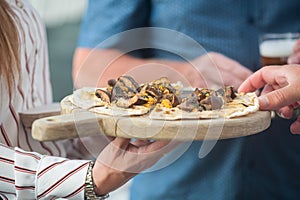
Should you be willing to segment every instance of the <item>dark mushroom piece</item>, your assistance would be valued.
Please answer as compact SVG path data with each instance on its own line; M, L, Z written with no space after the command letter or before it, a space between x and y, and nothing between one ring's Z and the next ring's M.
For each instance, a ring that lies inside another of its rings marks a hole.
M122 76L118 78L118 82L122 82L124 85L124 86L128 87L128 89L133 91L137 91L139 87L139 85L132 77L128 76Z
M116 84L116 80L115 79L112 79L108 80L108 84L111 88L112 87Z
M201 111L203 110L202 107L200 107L198 99L198 96L194 93L191 94L191 95L183 100L181 104L178 105L179 108L185 111L191 112L194 111L199 111L197 110Z
M136 95L138 96L138 100L133 104L136 105L143 105L148 103L148 97L146 96L141 96L140 94Z
M115 103L118 107L124 108L128 108L135 104L138 100L138 96L136 95L130 98L124 98L122 97L118 99L117 100Z
M226 97L230 97L232 101L236 96L236 94L235 94L233 86L228 86L230 87L226 87L225 90L225 95Z
M207 98L200 101L200 105L202 105L205 109L206 110L214 110L221 109L223 107L224 103L224 101L222 97L218 97L218 96L213 95L208 97Z
M146 88L147 95L148 93L149 95L158 99L160 99L162 97L162 93L159 89L152 86L148 86L150 87Z
M217 97L218 96L223 97L226 103L229 102L231 102L236 96L235 92L234 91L232 86L226 86L228 87L218 89L215 93Z
M161 77L161 78L156 80L153 82L154 86L158 89L163 88L163 91L160 92L163 92L167 89L170 93L174 93L174 94L176 93L176 89L172 86L169 79L165 77Z
M97 89L95 93L95 95L103 101L109 103L111 102L110 94L107 92L101 89Z
M139 99L138 95L138 90L140 87L138 84L132 77L128 76L122 76L118 78L112 89L111 100L111 102L118 106L119 107L126 108L130 107L136 103Z
M163 95L162 99L168 99L172 105L172 107L177 107L175 106L179 105L180 101L179 103L179 97L178 97L174 94L165 94L167 95Z
M213 94L214 91L210 89L201 89L201 90L197 88L196 88L193 93L197 96L198 96L198 100L199 102L203 100L204 99L205 99Z
M127 99L131 98L138 93L139 84L131 77L127 76L121 76L121 78L120 76L112 89L112 93L111 98L112 102L114 102L118 100L119 98L123 98Z

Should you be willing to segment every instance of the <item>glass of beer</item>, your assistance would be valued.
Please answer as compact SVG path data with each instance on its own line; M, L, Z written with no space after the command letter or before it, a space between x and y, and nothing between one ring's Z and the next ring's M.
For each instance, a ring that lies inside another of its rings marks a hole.
M271 65L283 65L287 64L287 60L289 56L293 54L293 47L297 39L300 38L300 34L298 33L265 33L260 36L260 43L259 47L262 65L262 66Z

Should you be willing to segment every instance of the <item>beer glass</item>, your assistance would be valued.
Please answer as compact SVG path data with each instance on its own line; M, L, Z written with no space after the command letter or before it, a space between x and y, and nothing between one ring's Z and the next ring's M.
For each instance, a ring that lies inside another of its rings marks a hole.
M261 58L262 66L271 65L283 65L287 64L287 60L290 55L292 55L293 51L293 47L296 41L300 36L300 34L298 33L265 33L260 36L260 42L259 49Z

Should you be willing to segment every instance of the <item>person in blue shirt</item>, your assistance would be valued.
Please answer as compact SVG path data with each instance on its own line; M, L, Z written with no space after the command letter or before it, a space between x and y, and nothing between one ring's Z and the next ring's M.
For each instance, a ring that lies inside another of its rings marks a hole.
M108 79L115 78L124 73L132 73L140 81L150 80L159 76L167 76L174 80L180 80L194 87L218 87L222 85L232 85L238 88L245 79L261 67L258 44L259 34L269 32L300 32L300 1L294 0L281 1L277 0L260 0L216 1L192 0L188 1L170 0L135 0L129 1L103 0L99 1L90 0L82 23L78 46L74 55L74 66L73 71L74 83L76 87L89 86L105 86ZM300 153L299 136L283 133L288 131L291 121L275 117L272 121L272 125L265 131L259 134L242 138L219 140L208 154L199 154L200 149L205 142L196 141L183 144L164 158L156 168L139 175L132 182L130 198L139 200L154 199L225 199L300 199L300 174L298 170L300 163L298 157Z

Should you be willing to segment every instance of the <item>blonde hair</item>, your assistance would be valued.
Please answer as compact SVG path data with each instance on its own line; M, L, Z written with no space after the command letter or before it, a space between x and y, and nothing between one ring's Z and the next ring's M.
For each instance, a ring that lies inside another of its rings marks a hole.
M2 83L4 82L8 88L9 96L10 98L13 94L12 89L16 83L17 79L20 79L21 74L20 73L20 40L18 28L17 26L18 22L18 18L8 3L4 0L0 0L0 17L1 21L0 26L0 79L3 79Z

